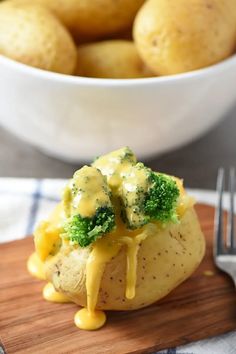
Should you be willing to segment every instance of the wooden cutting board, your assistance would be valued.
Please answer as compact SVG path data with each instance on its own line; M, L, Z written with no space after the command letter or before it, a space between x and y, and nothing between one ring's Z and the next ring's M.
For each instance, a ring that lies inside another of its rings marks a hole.
M236 329L236 293L232 282L228 276L218 270L214 265L212 257L213 218L214 208L204 205L198 205L197 210L207 242L207 251L203 262L196 272L186 281L161 301L147 308L129 312L109 312L106 326L99 331L89 332L78 330L73 323L73 317L78 308L75 304L57 304L49 303L43 300L41 294L44 282L32 279L26 269L26 260L33 250L33 243L31 238L0 245L0 332L2 341L8 354L74 354L113 354L136 353L148 353L185 344L190 342L217 335ZM212 271L215 275L205 276L204 271Z

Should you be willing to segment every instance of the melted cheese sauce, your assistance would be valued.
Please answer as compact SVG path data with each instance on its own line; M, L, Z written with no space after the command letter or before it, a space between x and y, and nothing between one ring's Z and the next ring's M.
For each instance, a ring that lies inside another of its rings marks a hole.
M123 178L129 170L131 166L137 162L135 157L132 152L129 148L122 148L106 155L101 157L94 161L93 166L97 168L101 171L103 175L107 176L107 180L112 189L117 189L121 184Z
M44 268L44 264L40 259L37 253L35 251L28 259L27 263L27 267L28 271L32 276L38 278L36 279L46 280Z
M153 228L157 226L150 224L142 229L133 231L127 230L121 222L118 222L118 226L116 230L95 242L86 265L86 278L87 300L87 308L78 311L75 317L75 322L76 326L82 329L90 330L97 329L103 325L104 325L106 319L103 311L96 311L96 307L101 281L106 264L108 262L117 255L121 248L123 246L127 247L127 256L126 289L125 294L128 299L131 299L135 297L137 266L137 255L141 243L148 235L153 233Z
M85 166L73 174L73 178L65 189L63 197L65 210L68 216L72 215L79 214L83 217L90 217L94 215L98 207L111 204L107 185L104 180L104 178L100 171L93 167Z
M127 299L131 299L135 297L136 282L137 276L137 257L139 248L141 243L148 235L148 233L144 231L144 232L140 233L140 234L129 237L125 236L120 238L120 241L127 245L127 261L126 282L126 291L125 295Z
M38 279L42 280L46 280L46 278L44 268L44 262L41 261L37 253L35 251L29 258L27 262L27 268L30 274ZM63 294L56 291L52 283L49 283L44 286L43 292L43 296L45 300L52 302L62 303L66 303L71 302L71 300Z
M147 171L141 167L141 169L136 166L132 166L134 167L130 167L129 172L124 178L120 187L120 191L124 200L125 207L126 211L126 216L130 225L142 226L145 222L145 216L141 216L137 206L137 199L140 199L140 190L142 196L147 192L148 188L148 184ZM137 185L140 187L137 189Z
M43 298L47 301L59 303L67 303L72 301L68 298L68 297L61 293L55 290L55 289L52 283L50 283L50 282L46 284L43 289Z
M57 250L60 245L61 240L60 238L61 226L61 222L65 216L62 203L59 203L55 208L51 214L48 220L41 222L36 229L34 233L34 238L35 248L38 255L41 261L46 261L45 260L50 254L53 255Z
M94 312L96 306L101 280L105 267L106 263L110 261L112 257L115 257L121 248L121 245L108 237L100 238L95 244L92 251L89 256L86 266L86 278L87 300L87 306L89 312Z
M180 196L178 202L177 208L176 209L177 215L178 215L180 219L184 214L187 209L191 207L195 204L195 199L192 197L186 194L185 190L183 186L183 180L173 176L172 177L175 181L180 192Z
M74 317L74 322L77 327L81 329L88 330L95 330L100 328L105 324L106 320L106 316L104 312L105 311L97 311L90 312L87 308L83 308L76 313Z
M57 245L57 241L61 240L59 235L60 233L59 229L52 226L50 221L46 220L48 221L45 221L41 222L35 231L34 235L35 245L36 251L42 261L46 259L49 254L53 252L53 250L56 250Z
M46 280L46 278L44 268L44 262L41 261L37 253L35 251L29 258L27 262L27 268L30 274L38 279L42 280ZM53 302L63 303L68 302L66 303L71 302L71 300L63 294L56 291L52 283L49 283L44 286L43 292L43 296L45 300Z

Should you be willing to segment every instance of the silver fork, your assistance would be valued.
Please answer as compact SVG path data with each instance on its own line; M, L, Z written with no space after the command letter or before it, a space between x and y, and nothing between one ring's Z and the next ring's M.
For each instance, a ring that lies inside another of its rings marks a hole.
M227 220L226 243L224 239L223 206L223 197L225 181L225 172L223 168L220 168L218 172L217 181L218 203L216 208L215 219L215 232L214 253L214 257L216 265L223 271L230 275L234 282L236 287L236 238L234 224L234 201L235 179L235 169L231 168L229 172L229 202L230 206Z

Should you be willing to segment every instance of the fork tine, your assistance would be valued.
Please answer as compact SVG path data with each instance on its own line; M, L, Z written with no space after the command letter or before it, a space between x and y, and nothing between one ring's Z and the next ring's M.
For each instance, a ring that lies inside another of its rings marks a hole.
M234 201L235 181L235 170L232 166L230 169L229 178L229 192L230 204L230 208L228 216L227 229L227 246L233 251L235 247L234 228Z
M215 236L214 251L215 255L223 254L225 249L224 245L223 236L223 210L222 212L223 206L223 195L225 179L225 173L223 168L219 168L217 178L217 183L216 187L218 195L218 201L215 213Z

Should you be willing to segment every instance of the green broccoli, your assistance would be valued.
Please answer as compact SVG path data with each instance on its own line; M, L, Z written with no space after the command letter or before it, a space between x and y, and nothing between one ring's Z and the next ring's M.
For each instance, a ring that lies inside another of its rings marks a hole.
M179 194L179 190L175 181L173 178L164 174L156 173L141 163L136 163L136 159L132 152L129 148L124 148L99 158L94 162L92 167L86 166L77 171L65 189L63 196L63 204L66 217L63 227L62 237L82 247L86 247L104 235L110 232L116 227L115 218L115 210L120 210L123 221L129 229L137 229L150 222L158 221L163 224L177 221L176 207Z
M151 221L159 221L162 223L173 222L177 220L176 210L177 200L179 196L179 190L175 182L171 177L164 174L157 174L139 162L130 171L125 177L122 184L120 197L121 203L121 216L128 228L133 229L139 228Z
M157 174L151 171L149 178L151 185L145 197L144 203L144 207L143 207L145 215L147 215L150 220L156 220L165 223L171 221L177 221L176 207L178 198L180 193L176 183L172 178L164 174Z
M96 213L92 218L87 217L83 217L78 214L71 217L65 222L64 227L64 237L70 240L73 244L78 244L82 247L86 247L95 241L100 237L109 232L112 231L115 226L115 216L112 208L106 207L100 207L96 212Z
M62 237L73 242L71 243L78 244L82 247L86 247L98 238L111 231L115 226L115 214L111 200L111 193L105 178L97 168L85 166L74 173L73 178L66 187L63 194L63 204L66 217L63 227Z
M148 223L149 219L144 213L144 209L143 207L146 193L147 193L149 185L149 175L151 170L147 168L141 163L137 163L135 166L131 166L127 173L123 177L121 185L119 189L119 195L121 207L121 217L123 221L129 229L135 229L139 228Z

